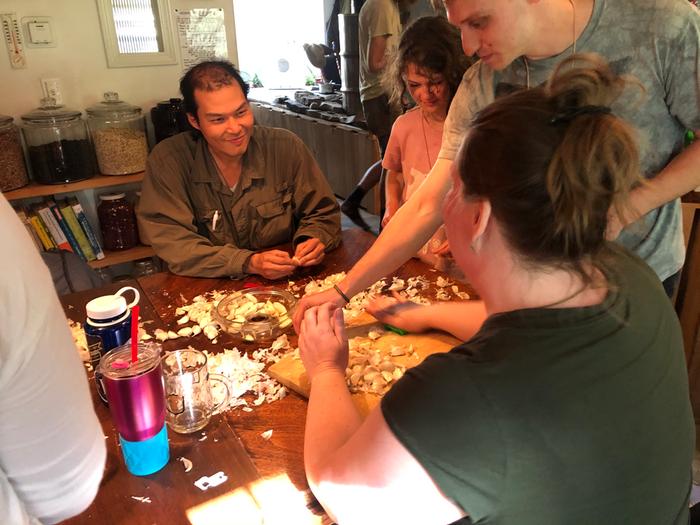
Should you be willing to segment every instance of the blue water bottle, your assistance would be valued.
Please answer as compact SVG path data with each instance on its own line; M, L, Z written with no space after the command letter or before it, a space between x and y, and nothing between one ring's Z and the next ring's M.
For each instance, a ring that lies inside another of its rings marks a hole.
M98 393L103 401L107 402L107 400L102 383L97 372L100 359L104 354L113 349L129 342L131 337L131 308L139 302L140 296L138 290L132 287L123 287L114 294L97 297L86 304L87 317L84 328L91 362L94 370ZM134 300L128 304L123 294L129 291L133 292Z

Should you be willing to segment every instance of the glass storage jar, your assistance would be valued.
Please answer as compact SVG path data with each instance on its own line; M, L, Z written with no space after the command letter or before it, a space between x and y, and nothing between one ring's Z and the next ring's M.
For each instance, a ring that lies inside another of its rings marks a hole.
M103 175L122 175L144 171L148 154L145 121L140 108L120 100L117 92L105 92L103 101L86 109L88 124L95 149L99 170Z
M176 134L194 129L188 122L182 99L178 98L170 98L169 100L160 102L151 109L151 119L153 124L156 143Z
M135 247L139 243L135 215L133 206L126 198L125 193L109 193L98 196L101 201L97 208L98 217L99 221L105 249L113 251L123 250Z
M9 116L0 115L0 191L3 192L13 190L19 188L28 184L28 178L25 166L23 153L19 129L13 123L13 118Z
M22 131L27 145L29 161L34 180L43 184L58 184L91 178L95 173L94 153L88 138L85 122L81 118L81 112L64 108L62 105L57 105L52 98L45 98L39 108L21 117L23 122Z

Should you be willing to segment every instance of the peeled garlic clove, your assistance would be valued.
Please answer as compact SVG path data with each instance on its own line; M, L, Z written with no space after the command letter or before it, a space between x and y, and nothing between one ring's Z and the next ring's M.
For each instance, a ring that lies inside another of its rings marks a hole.
M183 325L187 323L190 319L188 315L185 315L176 321L178 325Z
M274 301L273 306L279 315L283 315L287 314L287 310L285 306L279 302L275 302Z
M401 356L405 355L405 352L403 347L397 346L393 346L390 351L390 355L395 357L397 356Z
M373 382L375 379L381 375L381 373L377 371L368 371L370 372L365 372L364 376L363 376L365 381L369 382Z
M198 325L194 325L192 328L192 335L195 336L201 333L202 332L202 328Z
M385 333L379 330L373 329L368 332L368 337L373 341L378 339Z
M379 365L379 369L383 372L385 371L389 372L393 372L394 368L395 370L395 365L390 361L384 361Z
M203 331L205 335L208 339L212 340L217 337L218 333L218 330L212 325L208 325L203 328Z
M191 327L185 327L179 330L178 329L177 335L184 337L191 337L193 333L193 331Z

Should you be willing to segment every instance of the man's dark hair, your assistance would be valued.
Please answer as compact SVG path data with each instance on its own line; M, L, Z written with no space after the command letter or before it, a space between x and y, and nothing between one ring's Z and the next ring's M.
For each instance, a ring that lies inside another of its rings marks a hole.
M215 91L225 86L232 85L234 81L238 83L247 99L249 88L248 84L244 82L239 72L231 62L225 60L203 61L189 69L183 76L180 81L180 91L183 97L185 110L197 120L197 106L194 95L195 88L206 91Z

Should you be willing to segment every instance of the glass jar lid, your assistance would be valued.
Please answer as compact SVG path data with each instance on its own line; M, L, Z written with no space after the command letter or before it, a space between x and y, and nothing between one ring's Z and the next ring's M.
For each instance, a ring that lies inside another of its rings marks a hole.
M99 195L99 199L102 200L112 201L125 198L126 194L124 193L105 193L107 194L103 194Z
M117 92L104 92L104 100L86 109L86 113L91 117L108 118L118 118L138 116L142 112L141 108L120 100Z
M80 119L81 112L76 110L68 109L61 105L56 104L55 99L48 97L41 99L40 107L28 113L21 116L22 120L28 123L43 124L50 124L58 122L63 122Z

